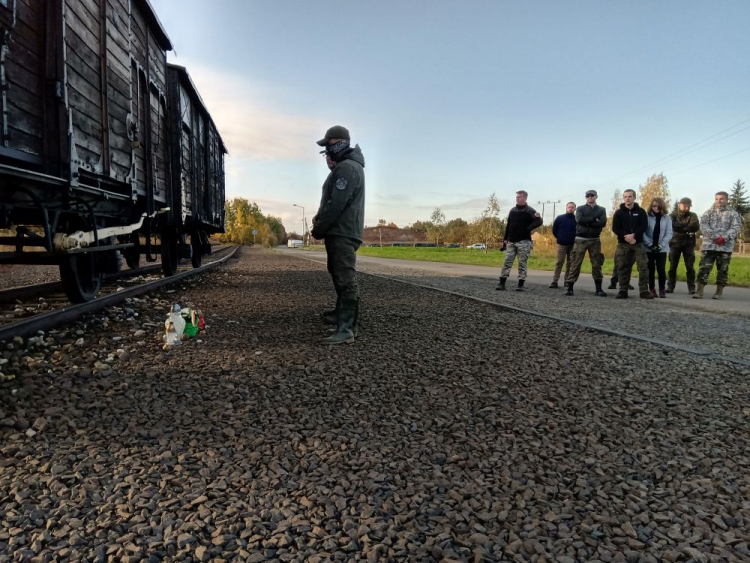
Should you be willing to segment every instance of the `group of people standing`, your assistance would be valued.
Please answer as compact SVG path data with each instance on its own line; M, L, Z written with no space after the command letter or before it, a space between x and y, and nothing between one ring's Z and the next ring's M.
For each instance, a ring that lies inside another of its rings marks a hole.
M713 299L721 299L728 280L729 263L741 225L740 215L728 206L728 194L722 191L715 194L715 204L699 219L693 211L691 198L682 197L673 213L669 213L664 199L655 196L647 209L641 208L636 201L636 191L629 189L623 192L623 202L613 215L611 228L617 239L614 270L609 289L616 289L619 283L618 299L628 298L628 291L634 289L629 283L634 263L638 270L639 296L644 299L664 298L675 290L677 269L681 258L685 262L688 292L696 299L703 298L704 289L715 263L717 270L717 286ZM594 189L585 192L586 204L577 207L573 201L566 204L566 213L557 217L553 224L553 233L558 245L556 264L550 288L558 288L563 266L567 263L564 279L567 296L572 296L587 252L591 263L596 296L606 297L607 293L602 289L604 256L601 249L600 235L607 223L606 209L596 204L598 195ZM503 243L506 253L497 290L504 290L514 259L518 258L518 291L523 291L527 272L527 263L532 246L531 231L543 224L539 214L526 204L528 193L520 190L516 195L516 206L510 211ZM696 283L694 264L697 233L703 229L702 254ZM669 273L665 270L668 255L670 263Z

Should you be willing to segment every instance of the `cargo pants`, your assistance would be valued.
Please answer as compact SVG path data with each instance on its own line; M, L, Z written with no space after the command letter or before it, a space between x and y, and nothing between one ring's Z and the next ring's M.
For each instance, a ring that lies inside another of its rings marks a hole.
M732 254L731 252L726 252L707 250L701 252L701 258L699 266L698 279L699 284L706 284L714 264L716 262L717 276L717 286L726 286L728 283L728 278L729 266Z
M567 283L575 283L580 275L581 267L587 251L588 252L592 268L592 276L595 282L601 282L603 278L602 270L602 266L604 262L604 257L601 251L601 243L599 239L589 239L575 242L572 254L570 271L566 278Z
M525 280L527 276L527 263L530 256L533 241L527 240L516 242L508 242L506 247L504 264L501 270L501 278L507 278L511 271L514 261L518 256L518 280Z
M566 271L563 280L567 280L570 274L572 254L574 245L562 245L558 244L556 262L553 278L553 282L557 283L560 277L564 263L566 263Z
M649 290L648 284L649 274L648 262L645 247L640 243L631 244L625 243L618 243L616 248L615 259L615 264L618 270L620 290L627 290L630 280L633 261L635 262L638 272L639 289L640 293L647 293Z
M360 297L356 275L356 252L361 244L357 241L346 237L334 236L325 236L325 246L327 254L327 269L331 276L337 296L337 308L344 302L358 302Z
M681 255L684 259L688 289L694 288L695 284L696 273L694 268L695 258L695 242L691 240L688 244L677 246L670 246L669 255L670 267L668 271L668 287L674 289L676 282L676 275Z

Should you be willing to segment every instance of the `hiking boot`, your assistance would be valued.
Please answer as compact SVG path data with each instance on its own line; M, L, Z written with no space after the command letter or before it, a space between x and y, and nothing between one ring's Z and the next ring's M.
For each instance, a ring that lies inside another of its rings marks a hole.
M695 299L702 299L703 297L704 292L705 284L700 283L697 285L697 289L693 295L694 300Z
M712 299L714 299L719 300L723 298L723 292L724 286L719 286L717 285L715 294L713 295Z
M507 278L502 276L499 280L499 284L497 285L495 289L498 290L505 291L506 289L506 284Z
M556 289L560 286L558 286L558 282L554 281L548 286L551 289Z
M659 292L659 298L666 298L666 291L664 289L660 289Z
M518 280L516 291L524 291L524 286L525 280Z
M616 290L617 288L617 283L615 282L611 282L608 287L608 289L612 290Z
M652 287L649 291L651 298L655 298L657 297L657 293L655 289L653 288Z
M346 344L353 343L355 339L355 334L358 304L357 301L348 300L343 302L337 312L336 331L330 336L320 341L325 344Z
M665 292L671 294L673 293L675 288L675 284L671 283L668 283Z
M574 284L573 283L569 283L567 287L567 290L564 295L567 296L574 296L574 293L573 288Z
M616 298L617 299L627 299L628 297L628 292L626 289L622 289L617 293Z
M602 282L600 281L596 281L595 283L596 287L595 296L602 297L607 297L607 293L605 293L602 289Z
M646 290L647 291L641 291L640 294L640 298L650 300L654 299L655 295L655 290L654 292Z
M695 293L695 284L692 284L688 283L688 291L690 295L696 294Z
M635 289L634 286L633 286L629 284L628 285L627 289L629 290L633 290Z

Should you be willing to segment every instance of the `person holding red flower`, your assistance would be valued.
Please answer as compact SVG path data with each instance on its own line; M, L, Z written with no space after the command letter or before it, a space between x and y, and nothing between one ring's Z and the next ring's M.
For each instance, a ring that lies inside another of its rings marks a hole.
M739 213L728 206L728 192L720 191L715 194L715 204L701 217L701 228L703 232L703 239L699 269L697 291L692 297L698 299L703 298L704 289L715 262L717 270L717 283L716 292L712 299L722 299L723 291L728 282L729 265L736 240L741 228L741 219Z

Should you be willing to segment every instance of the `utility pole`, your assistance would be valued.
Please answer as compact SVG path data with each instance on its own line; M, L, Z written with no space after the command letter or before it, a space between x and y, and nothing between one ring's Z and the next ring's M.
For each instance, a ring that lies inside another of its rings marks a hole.
M555 205L562 202L560 200L554 201L546 200L548 201L538 201L537 203L541 205L542 205L542 219L543 221L542 230L544 233L544 216L545 212L544 212L546 203L547 204L552 204L553 206L553 218L554 220L555 210Z
M303 245L305 245L306 235L306 226L305 215L304 206L296 205L298 204L293 204L293 206L301 208L302 210L303 218L302 216L303 230L302 236L303 238Z

